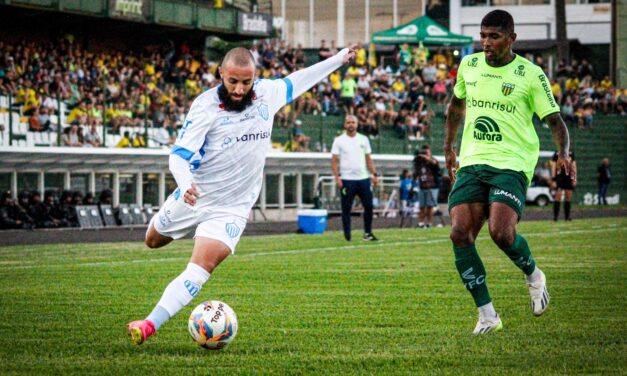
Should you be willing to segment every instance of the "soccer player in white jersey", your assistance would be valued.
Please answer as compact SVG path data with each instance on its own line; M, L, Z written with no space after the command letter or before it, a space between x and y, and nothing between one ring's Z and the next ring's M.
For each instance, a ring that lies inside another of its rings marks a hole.
M255 67L253 55L245 48L234 48L226 54L219 70L223 84L198 96L192 104L169 158L169 165L178 187L154 217L147 230L145 243L151 248L159 248L197 228L191 259L185 270L169 284L152 312L143 320L133 321L126 326L134 344L142 344L164 323L189 303L196 296L215 268L234 251L246 224L249 213L260 192L266 155L271 146L271 135L274 115L285 105L305 92L355 56L355 48L344 49L329 59L291 74L280 80L255 80Z

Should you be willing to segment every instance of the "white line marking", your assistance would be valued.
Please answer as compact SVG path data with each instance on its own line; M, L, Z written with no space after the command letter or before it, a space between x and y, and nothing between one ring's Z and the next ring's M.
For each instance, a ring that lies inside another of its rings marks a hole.
M442 238L429 240L388 242L383 241L371 242L367 244L357 245L334 246L304 249L300 249L264 252L259 252L237 255L233 256L238 259L243 258L279 255L304 254L309 253L332 251L349 251L355 249L369 249L396 246L421 245L450 242L449 236ZM13 265L1 265L0 270L4 271L9 270L23 269L61 267L83 267L100 266L121 265L143 263L159 263L164 262L189 260L189 257L171 257L167 258L139 259L134 260L114 261L92 262L72 264L59 264ZM568 230L548 232L528 233L523 235L528 238L533 237L538 237L542 238L572 234L578 234L614 231L625 231L627 227L606 227L608 228L594 229ZM490 241L492 239L483 237L480 241Z

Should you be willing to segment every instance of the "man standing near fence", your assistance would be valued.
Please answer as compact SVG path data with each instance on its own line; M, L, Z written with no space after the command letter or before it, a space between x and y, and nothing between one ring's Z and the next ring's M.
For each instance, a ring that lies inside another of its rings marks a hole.
M332 170L336 184L341 193L342 220L344 235L347 241L351 241L351 212L355 195L359 196L364 210L363 216L364 220L364 241L375 241L379 240L372 234L373 202L372 184L378 185L378 176L371 155L371 147L367 137L357 133L358 122L356 116L347 114L344 124L345 133L335 139L332 146ZM368 174L368 170L372 175L372 182Z

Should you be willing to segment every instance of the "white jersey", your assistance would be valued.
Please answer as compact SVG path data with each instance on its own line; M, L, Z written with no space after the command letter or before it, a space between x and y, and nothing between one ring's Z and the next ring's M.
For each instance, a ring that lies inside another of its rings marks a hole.
M338 155L340 160L340 176L342 180L361 180L369 178L366 162L366 155L371 153L371 149L369 141L367 137L358 133L352 138L345 133L335 138L330 152L334 155Z
M251 105L241 112L225 111L218 97L217 88L211 89L197 97L192 104L171 154L178 156L190 163L181 165L178 158L170 158L170 168L179 186L180 191L186 191L193 181L197 185L200 196L195 206L198 210L223 211L246 218L251 208L257 200L263 181L263 170L267 153L271 146L271 135L274 116L284 105L311 88L315 84L341 66L343 57L349 50L345 50L339 54L318 64L294 73L285 78L277 80L260 79L255 82L253 88L255 94Z
M247 216L248 212L257 199L262 183L262 174L267 152L271 146L271 135L274 115L287 101L287 84L282 80L273 81L267 80L259 80L254 85L255 96L250 107L241 112L232 112L224 110L218 97L217 87L202 94L193 102L172 152L190 162L193 180L198 187L200 195L197 206L213 209L229 208L230 213L234 210L242 216Z

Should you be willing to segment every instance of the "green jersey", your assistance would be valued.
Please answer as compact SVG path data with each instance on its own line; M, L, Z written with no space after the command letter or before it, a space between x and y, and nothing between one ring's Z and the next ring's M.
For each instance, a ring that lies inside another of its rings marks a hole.
M466 99L466 111L460 155L460 167L481 164L489 165L496 168L523 171L530 183L539 155L539 141L532 122L534 112L542 119L549 115L561 111L551 92L549 81L540 67L517 55L509 64L501 67L491 67L486 63L485 54L481 52L464 57L460 64L454 91L455 96L461 99Z

